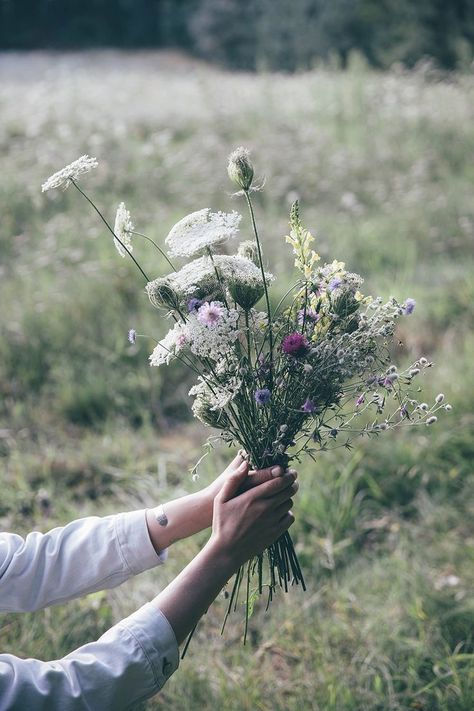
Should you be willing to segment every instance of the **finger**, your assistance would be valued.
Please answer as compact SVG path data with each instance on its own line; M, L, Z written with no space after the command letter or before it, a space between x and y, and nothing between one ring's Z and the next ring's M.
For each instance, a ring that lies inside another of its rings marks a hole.
M239 488L248 475L248 462L243 461L236 470L228 478L224 484L218 496L221 501L224 502L228 501L236 495Z
M242 455L242 450L239 450L239 451L232 461L229 464L225 470L229 472L237 469L241 465L244 460L243 453Z
M272 497L265 500L265 504L268 508L268 510L274 511L283 505L288 505L288 509L292 507L293 503L291 493L291 491L284 491Z
M244 483L244 491L254 487L271 480L277 476L281 476L283 473L283 469L279 467L272 466L264 469L258 470L250 470L248 479Z
M271 498L280 492L288 490L295 482L295 477L291 474L287 473L282 476L278 476L270 481L264 483L248 492L258 498Z
M292 511L288 511L282 518L279 525L283 526L283 531L286 531L295 521L295 517Z
M288 512L292 510L293 506L293 499L287 499L276 507L272 514L275 518L275 520L279 522Z

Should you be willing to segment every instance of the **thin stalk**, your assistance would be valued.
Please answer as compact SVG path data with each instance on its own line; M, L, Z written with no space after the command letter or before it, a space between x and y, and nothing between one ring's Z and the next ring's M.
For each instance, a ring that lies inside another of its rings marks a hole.
M256 240L257 248L259 257L259 261L263 282L268 316L270 361L270 380L273 381L273 345L272 322L272 318L270 302L263 264L262 250L261 249L260 240L257 228L252 204L248 190L245 190L245 195L250 214L253 229Z
M215 263L211 249L208 246L207 251L213 265L217 280L222 291L222 292L224 303L227 309L229 309L229 308L225 294L225 288L221 278L221 276Z
M129 233L134 235L139 236L145 239L154 245L155 247L165 259L174 271L177 272L176 268L166 254L162 249L155 241L144 234L130 229Z
M297 282L289 288L282 298L280 300L275 309L274 313L274 317L275 317L287 296L295 289L300 287L301 286L301 282Z
M71 178L71 182L89 203L94 209L113 236L128 254L144 277L147 283L150 281L147 275L142 268L131 252L115 233L114 231L103 215L94 203L79 186L75 181L75 180Z

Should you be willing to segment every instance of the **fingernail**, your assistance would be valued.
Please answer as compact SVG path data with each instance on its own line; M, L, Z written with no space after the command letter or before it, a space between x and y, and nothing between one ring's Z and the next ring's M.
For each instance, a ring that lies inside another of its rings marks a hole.
M271 469L271 476L273 477L277 477L282 475L283 471L281 467L280 466L276 466Z
M295 469L291 468L290 468L286 470L285 474L293 476L296 476L297 473Z

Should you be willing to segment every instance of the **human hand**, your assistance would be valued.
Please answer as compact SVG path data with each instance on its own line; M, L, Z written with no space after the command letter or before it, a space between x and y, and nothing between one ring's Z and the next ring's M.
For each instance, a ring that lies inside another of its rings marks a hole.
M225 470L202 492L209 508L211 516L214 500L226 482L239 468L246 460L240 450L239 452L229 464ZM253 487L271 480L274 477L283 475L284 471L282 467L278 466L274 466L259 470L252 470L248 471L248 475L244 480L239 490L239 494ZM293 469L289 469L290 472L297 478L297 472Z
M213 527L210 544L227 557L231 565L236 569L250 558L260 553L285 532L295 522L291 510L293 502L292 497L298 489L295 474L288 472L265 481L242 492L242 488L249 474L247 462L243 461L228 478L215 498L214 504Z

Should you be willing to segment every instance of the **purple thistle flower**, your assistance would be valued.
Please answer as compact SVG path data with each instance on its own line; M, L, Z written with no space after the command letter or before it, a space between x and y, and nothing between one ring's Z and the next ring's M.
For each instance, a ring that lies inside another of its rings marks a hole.
M298 311L297 319L299 324L302 325L304 321L309 322L314 324L319 320L320 316L316 311L317 310L310 308L306 308L306 313L304 308Z
M265 406L271 398L271 393L269 389L266 388L262 389L257 389L254 394L254 397L257 404L261 406Z
M190 313L197 310L202 304L202 300L195 297L194 297L190 299L189 299L187 303L188 312Z
M364 403L365 399L365 395L362 393L357 399L355 405L356 403L356 407L358 407Z
M131 344L135 344L136 342L137 333L135 329L130 329L128 332L128 340Z
M405 304L403 310L404 315L408 315L412 314L414 310L416 305L416 301L412 298L407 298L405 302Z
M303 412L308 413L312 413L315 411L316 407L314 403L311 399L307 398L301 408Z
M297 332L288 334L283 340L282 343L282 351L287 355L296 357L304 355L307 351L309 346L308 342L305 336Z

